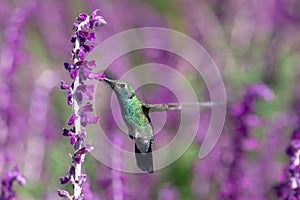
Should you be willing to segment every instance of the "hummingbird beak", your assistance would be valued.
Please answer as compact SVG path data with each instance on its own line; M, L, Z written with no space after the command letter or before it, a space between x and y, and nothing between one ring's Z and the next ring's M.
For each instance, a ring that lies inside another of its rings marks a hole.
M111 87L113 90L115 86L115 82L113 80L106 78L104 78L104 81L108 83Z

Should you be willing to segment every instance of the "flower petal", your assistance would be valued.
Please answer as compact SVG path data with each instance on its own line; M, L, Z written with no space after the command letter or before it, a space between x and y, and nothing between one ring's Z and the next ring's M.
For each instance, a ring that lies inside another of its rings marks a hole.
M73 112L73 114L70 115L72 116L70 116L68 121L68 125L73 125L76 118L76 116Z

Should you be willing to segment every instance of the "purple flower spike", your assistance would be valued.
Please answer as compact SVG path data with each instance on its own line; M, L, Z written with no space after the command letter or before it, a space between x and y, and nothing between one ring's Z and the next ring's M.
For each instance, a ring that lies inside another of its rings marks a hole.
M64 67L69 73L70 78L72 79L72 83L69 84L64 81L61 82L61 89L68 90L67 97L67 104L73 108L73 111L68 120L68 126L75 126L70 129L63 129L63 136L69 137L70 143L74 148L76 150L72 156L73 161L68 175L60 178L61 184L71 183L73 187L74 192L71 196L69 192L62 190L58 190L58 194L59 196L74 200L83 200L85 197L82 188L83 184L86 180L86 175L81 172L83 162L86 153L90 152L94 148L90 145L84 145L86 136L86 131L85 127L89 124L97 123L100 117L90 115L89 113L94 111L92 105L89 101L93 100L94 85L88 85L84 82L91 76L96 80L103 80L105 74L92 72L96 65L94 60L90 61L86 60L86 53L90 53L94 49L94 45L87 43L96 40L94 31L93 33L94 28L106 24L105 20L100 16L97 15L97 10L90 15L83 13L79 14L77 18L78 22L73 24L73 28L74 32L71 36L71 41L74 47L71 52L73 61L72 63L64 63ZM85 101L83 100L87 100L86 104L82 105Z
M266 85L262 84L251 84L246 87L246 92L239 101L234 104L229 108L231 117L233 130L232 131L231 148L232 159L227 161L229 166L228 173L226 179L226 183L222 185L219 196L219 199L237 199L242 192L244 188L240 185L245 181L244 175L243 160L245 152L248 150L254 149L257 145L257 139L250 134L251 127L256 126L261 126L263 121L262 119L255 114L254 104L258 98L261 98L269 100L274 96L272 91Z

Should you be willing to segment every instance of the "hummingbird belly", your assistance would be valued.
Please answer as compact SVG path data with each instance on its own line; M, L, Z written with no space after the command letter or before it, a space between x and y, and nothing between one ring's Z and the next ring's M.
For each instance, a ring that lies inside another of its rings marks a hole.
M143 112L143 110L139 107L129 106L122 109L121 108L122 112L123 119L128 128L129 134L131 137L136 138L148 138L153 136L153 129L151 124L148 119Z

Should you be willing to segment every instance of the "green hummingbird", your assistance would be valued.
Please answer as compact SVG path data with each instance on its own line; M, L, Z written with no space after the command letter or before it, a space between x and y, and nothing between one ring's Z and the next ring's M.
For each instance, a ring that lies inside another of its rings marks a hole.
M119 102L121 110L122 117L128 129L129 136L135 143L135 154L137 166L143 171L153 173L153 160L152 153L154 137L154 133L153 128L149 114L152 112L156 112L170 110L178 110L182 108L183 104L147 104L142 101L135 95L135 91L130 83L124 81L118 80L112 80L104 77L104 81L108 83L111 87L115 93ZM193 105L204 106L204 107L213 105L210 102L204 102L202 103L193 104Z

